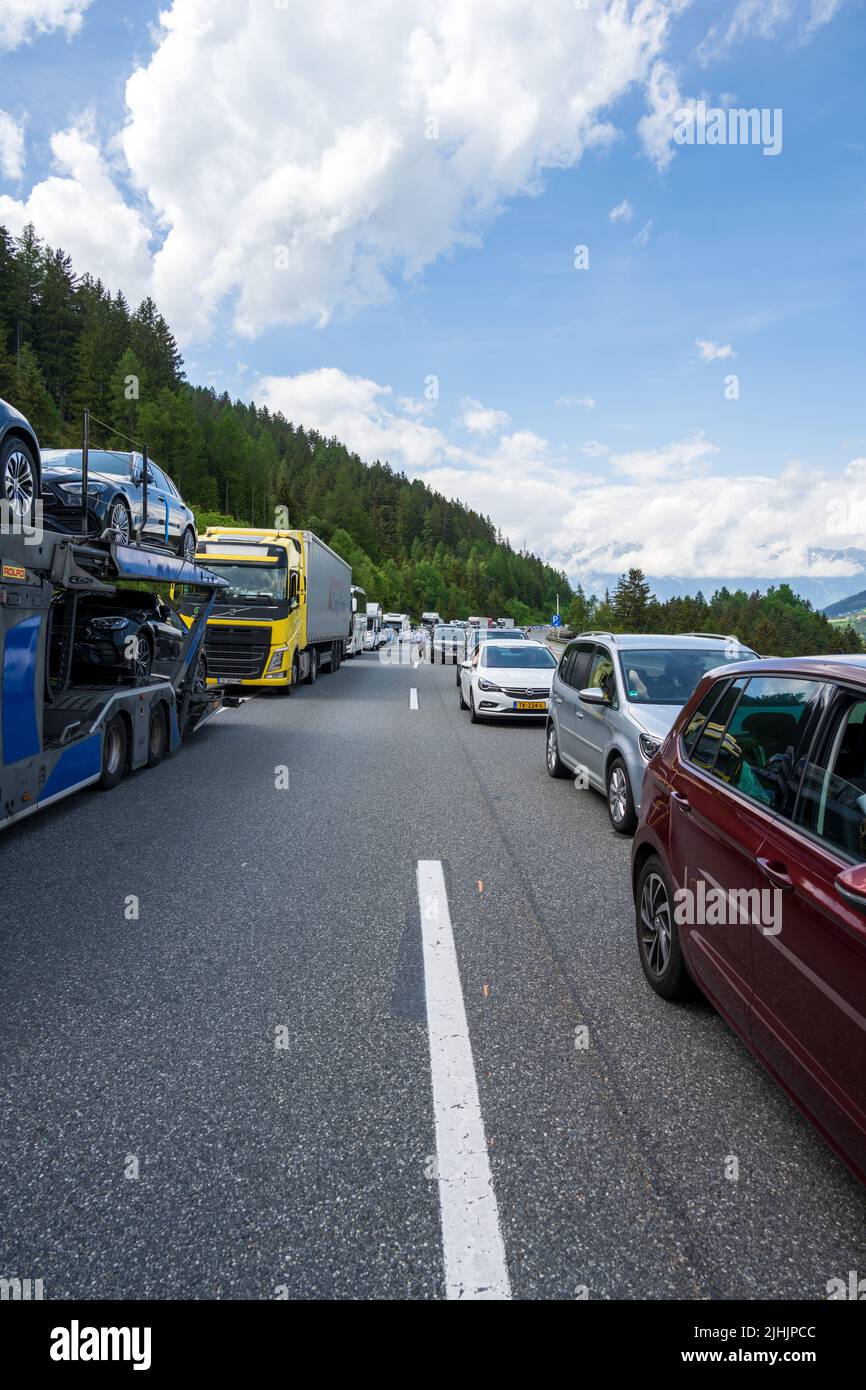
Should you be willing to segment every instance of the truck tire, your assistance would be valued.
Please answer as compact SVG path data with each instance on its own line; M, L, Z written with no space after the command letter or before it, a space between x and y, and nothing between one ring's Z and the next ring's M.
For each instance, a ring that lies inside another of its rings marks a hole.
M299 657L297 649L292 658L291 675L291 679L288 689L289 695L293 694L300 681L300 668Z
M314 647L309 650L309 671L305 683L312 685L316 682L318 671L318 650Z
M110 790L120 782L126 769L128 742L126 722L122 715L116 714L107 724L104 732L103 745L102 770L97 786L103 790Z
M164 703L160 700L154 702L150 712L148 732L148 746L147 767L151 768L159 765L165 755L167 749L168 733L166 710Z

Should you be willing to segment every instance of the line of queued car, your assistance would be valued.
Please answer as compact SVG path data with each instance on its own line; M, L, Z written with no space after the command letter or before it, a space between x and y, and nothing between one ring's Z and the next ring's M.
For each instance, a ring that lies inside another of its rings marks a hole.
M535 673L530 652L545 646L515 634L481 632L458 671L459 701L474 720L543 714L547 772L604 794L613 830L632 835L631 877L639 958L649 985L666 1000L682 1000L703 993L862 1183L866 1183L866 655L765 659L733 639L711 634L667 636L580 633ZM525 704L517 682L526 672Z

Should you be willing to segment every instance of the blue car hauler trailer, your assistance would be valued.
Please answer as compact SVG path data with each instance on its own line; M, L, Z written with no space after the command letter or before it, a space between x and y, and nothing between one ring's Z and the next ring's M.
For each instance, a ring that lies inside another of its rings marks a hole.
M194 563L143 547L45 532L40 536L0 535L0 829L89 784L112 787L126 772L152 763L179 746L182 738L231 701L201 678L200 664L205 627L216 593L227 581ZM189 585L202 592L202 602L176 663L166 677L151 676L140 684L75 684L70 678L78 596L93 594L111 596L122 579ZM52 634L52 621L60 609L53 600L63 597L61 632ZM54 670L49 672L50 655L59 651Z

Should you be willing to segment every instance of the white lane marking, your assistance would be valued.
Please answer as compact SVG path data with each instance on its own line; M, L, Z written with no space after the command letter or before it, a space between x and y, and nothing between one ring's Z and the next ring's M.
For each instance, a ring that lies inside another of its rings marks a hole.
M426 1000L436 1139L441 1222L447 1298L453 1300L506 1300L512 1297L491 1172L442 866L440 861L421 861L417 865L417 885L421 914Z
M410 688L410 699L409 704L410 710L416 710L419 708L418 701L418 695L417 688Z

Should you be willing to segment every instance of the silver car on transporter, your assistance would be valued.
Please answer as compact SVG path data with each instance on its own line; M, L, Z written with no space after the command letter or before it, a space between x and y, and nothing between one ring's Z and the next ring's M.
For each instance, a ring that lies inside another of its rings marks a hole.
M612 826L623 834L632 834L637 822L644 771L704 674L728 662L749 660L757 655L734 637L703 633L672 635L624 634L586 632L569 642L561 656L553 679L546 733L547 770L552 777L583 776L587 785L605 794Z

